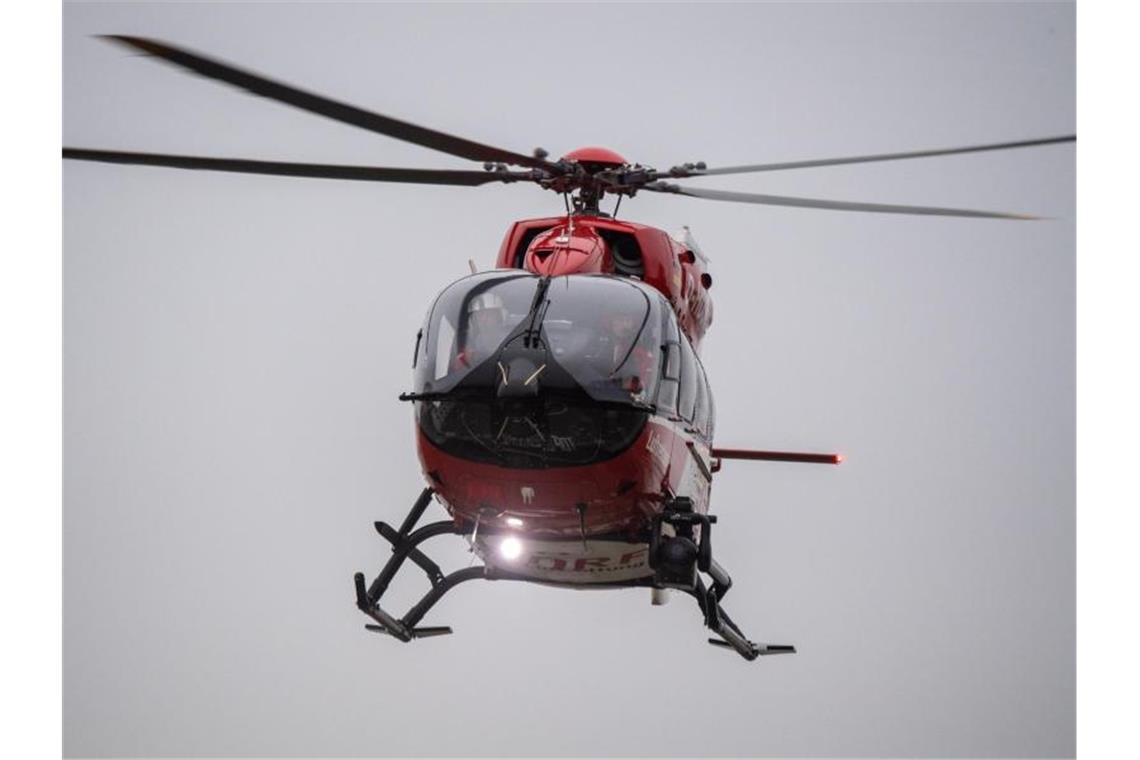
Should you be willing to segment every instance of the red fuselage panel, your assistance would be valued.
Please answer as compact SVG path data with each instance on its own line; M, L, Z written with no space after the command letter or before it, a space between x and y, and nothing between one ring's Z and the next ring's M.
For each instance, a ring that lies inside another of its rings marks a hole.
M499 530L513 530L530 535L573 538L581 533L578 504L586 504L585 522L588 535L632 532L644 527L652 514L660 510L665 494L693 497L699 511L707 512L710 484L687 445L693 439L672 422L653 416L633 444L615 457L590 465L541 469L515 469L461 459L441 451L421 433L417 436L419 459L430 483L457 519Z

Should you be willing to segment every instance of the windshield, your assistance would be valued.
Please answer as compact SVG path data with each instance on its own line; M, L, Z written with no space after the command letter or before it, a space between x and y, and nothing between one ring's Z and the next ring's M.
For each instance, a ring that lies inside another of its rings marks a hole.
M524 273L505 273L500 271L476 274L453 283L440 294L428 315L416 360L415 386L418 393L444 392L452 388L476 367L495 354L503 342L529 313L539 277Z
M543 323L544 333L554 358L594 398L600 400L651 402L656 389L660 354L660 318L653 307L658 300L628 279L602 276L554 278L547 293L549 303Z
M541 278L517 270L497 271L468 276L445 289L433 305L422 333L416 359L416 393L444 393L454 388L485 362L504 363L524 332L530 329L539 338L546 362L556 365L562 372L547 371L542 379L549 388L559 384L558 378L568 375L575 384L596 400L643 404L653 402L660 368L662 298L654 290L628 279L601 275L575 275L552 278L543 293ZM485 372L472 375L490 383L495 375Z

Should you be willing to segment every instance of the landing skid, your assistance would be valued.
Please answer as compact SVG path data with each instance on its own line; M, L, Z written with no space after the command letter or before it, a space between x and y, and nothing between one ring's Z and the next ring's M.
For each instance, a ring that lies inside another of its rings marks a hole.
M699 583L697 588L690 592L696 599L705 617L706 626L716 632L721 638L708 638L708 644L736 651L747 660L753 660L760 656L780 654L793 654L797 651L794 646L768 643L758 643L749 640L721 607L715 590L717 585L714 580L714 585L706 590L703 583Z
M656 571L655 580L660 584L680 590L694 597L700 607L706 626L720 636L707 641L714 646L733 649L748 661L761 656L796 653L795 647L791 645L757 643L748 639L728 615L720 603L732 585L731 577L712 557L711 533L717 517L696 513L688 499L676 498L667 504L664 511L653 520L650 556ZM672 540L689 544L694 557L693 563L670 567L664 559L671 553L662 545ZM664 537L661 528L662 524L671 525L675 535L671 538ZM707 573L712 579L712 586L706 586L698 571ZM695 533L694 528L700 526L699 539Z
M425 487L398 530L380 520L373 524L377 532L391 544L393 553L371 584L366 584L365 574L358 572L354 577L357 607L374 622L365 626L368 630L392 636L401 642L453 633L450 626L418 626L426 613L451 589L464 582L477 579L535 581L531 577L484 565L470 567L446 574L417 547L426 540L441 535L465 535L465 527L449 520L430 523L420 528L414 528L433 498L433 490ZM693 596L701 609L706 626L721 638L709 638L710 644L734 650L746 659L753 660L760 656L795 652L795 648L787 645L759 644L748 640L719 604L732 584L731 579L719 564L711 559L710 524L715 518L685 512L682 501L682 509L667 511L654 525L654 531L660 531L660 521L682 525L681 532L686 532L685 525L701 524L700 559L694 559L691 575L684 583L679 583L675 574L663 579L660 567L655 575L629 581L595 585L602 587L672 587ZM380 601L405 561L409 559L424 571L432 587L403 617L397 618L380 606ZM712 580L711 586L706 586L697 569L708 573ZM650 551L656 551L658 542L653 540Z
M354 575L357 607L376 622L365 627L369 630L390 635L404 643L419 638L450 634L453 630L447 626L416 627L418 623L431 607L450 589L463 582L484 577L484 567L469 567L444 576L438 565L417 548L420 543L438 535L461 534L463 530L451 520L432 523L413 531L416 524L429 504L433 493L430 488L425 488L398 530L381 521L374 522L377 532L391 544L393 553L379 574L370 585L366 587L364 574L359 572ZM396 618L379 606L379 601L403 564L409 558L426 573L433 588L401 618Z

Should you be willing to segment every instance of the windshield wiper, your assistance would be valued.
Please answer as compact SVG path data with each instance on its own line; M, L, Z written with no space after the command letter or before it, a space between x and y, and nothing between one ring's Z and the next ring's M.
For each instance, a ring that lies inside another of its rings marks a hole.
M523 334L523 348L538 348L540 340L541 326L547 309L550 303L545 297L550 285L551 280L550 276L544 276L538 282L535 293L528 315L529 323Z

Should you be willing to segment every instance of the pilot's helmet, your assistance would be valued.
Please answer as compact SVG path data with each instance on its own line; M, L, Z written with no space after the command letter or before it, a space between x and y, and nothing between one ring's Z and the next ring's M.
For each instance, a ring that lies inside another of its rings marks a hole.
M494 293L483 293L473 299L468 308L469 317L472 326L479 330L485 329L500 328L506 323L506 310L501 297Z

